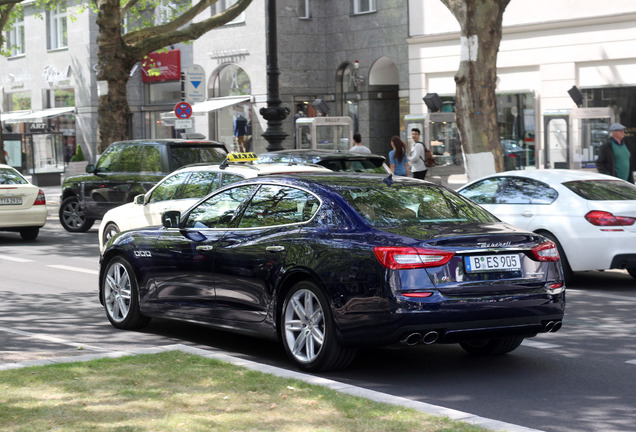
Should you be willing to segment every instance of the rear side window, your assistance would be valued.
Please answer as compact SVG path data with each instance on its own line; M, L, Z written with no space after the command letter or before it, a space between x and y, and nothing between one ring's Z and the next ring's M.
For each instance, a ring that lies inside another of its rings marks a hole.
M175 169L186 165L205 162L216 163L222 162L226 158L226 153L224 149L218 147L204 146L200 146L193 144L188 144L184 145L175 145L171 146L171 151L170 158L171 168Z
M589 200L636 200L636 186L626 182L616 180L588 180L584 181L572 181L563 183L564 186L583 198Z
M319 200L314 196L308 192L293 188L280 186L268 185L263 185L254 196L243 214L239 224L239 228L274 226L297 223L307 221L314 215L319 206Z
M157 173L166 171L162 167L161 160L160 147L153 145L145 145L140 147L142 152L141 161L140 172L153 172Z
M532 179L521 178L517 177L509 177L499 195L496 203L501 204L543 204L547 205L552 203L558 197L558 193L546 184Z

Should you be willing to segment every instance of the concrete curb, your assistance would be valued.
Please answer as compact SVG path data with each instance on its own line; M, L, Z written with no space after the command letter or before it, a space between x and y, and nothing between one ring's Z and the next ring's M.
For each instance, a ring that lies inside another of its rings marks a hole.
M125 356L145 354L152 354L177 350L183 352L229 363L248 369L262 372L283 378L291 378L312 384L326 387L338 392L379 402L414 409L420 412L437 416L442 416L472 424L495 431L520 432L541 432L543 431L481 417L468 413L412 400L351 385L328 379L267 365L217 352L188 346L181 344L174 344L165 346L142 349L95 354L26 361L17 363L0 364L0 371L37 366L43 366L62 363L85 362L105 358L117 358Z

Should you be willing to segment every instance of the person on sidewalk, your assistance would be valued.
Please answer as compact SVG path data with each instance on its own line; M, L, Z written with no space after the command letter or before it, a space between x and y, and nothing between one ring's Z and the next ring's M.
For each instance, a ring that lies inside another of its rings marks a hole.
M610 175L634 184L633 172L634 168L631 154L624 141L626 127L618 123L614 123L609 127L610 138L607 142L600 146L598 157L596 161L596 166L599 173Z
M363 153L371 153L370 149L363 145L362 146L361 140L361 136L359 133L355 133L353 136L354 145L350 148L351 153L352 152Z
M408 159L412 169L413 177L419 179L425 179L428 168L425 163L425 150L424 145L421 141L421 131L417 128L413 128L411 131L411 135L413 142L413 146L409 154Z

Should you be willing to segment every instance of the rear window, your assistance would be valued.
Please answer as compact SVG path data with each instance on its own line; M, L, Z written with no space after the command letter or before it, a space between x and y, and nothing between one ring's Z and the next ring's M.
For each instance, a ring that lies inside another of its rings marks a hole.
M342 196L348 201L367 223L375 227L390 227L404 225L422 225L455 223L459 224L470 223L497 222L498 219L471 201L443 188L415 185L395 186L384 188L372 188L349 189L342 192Z
M175 169L186 165L205 162L216 163L222 162L226 157L226 151L221 147L201 146L194 144L186 145L172 146L170 158L171 168Z
M26 184L28 183L18 172L13 169L9 168L0 168L0 184L6 185L9 184Z
M383 166L383 160L378 158L376 159L368 159L356 160L340 159L336 160L332 159L317 162L318 164L336 172L359 172L378 173L380 174L387 173Z
M636 200L636 186L629 183L617 180L586 180L584 181L572 181L563 183L564 186L583 198L589 200L614 200L618 201L623 200Z

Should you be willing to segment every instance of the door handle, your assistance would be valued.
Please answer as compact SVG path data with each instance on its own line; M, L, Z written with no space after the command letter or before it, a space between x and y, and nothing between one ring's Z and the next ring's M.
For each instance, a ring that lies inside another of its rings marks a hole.
M197 247L196 245L196 250L201 251L209 251L213 250L213 246L211 245L198 245Z
M284 246L268 246L267 248L266 246L266 251L273 252L280 252L285 250Z
M534 214L532 212L528 211L525 211L520 214L524 217L532 217Z

